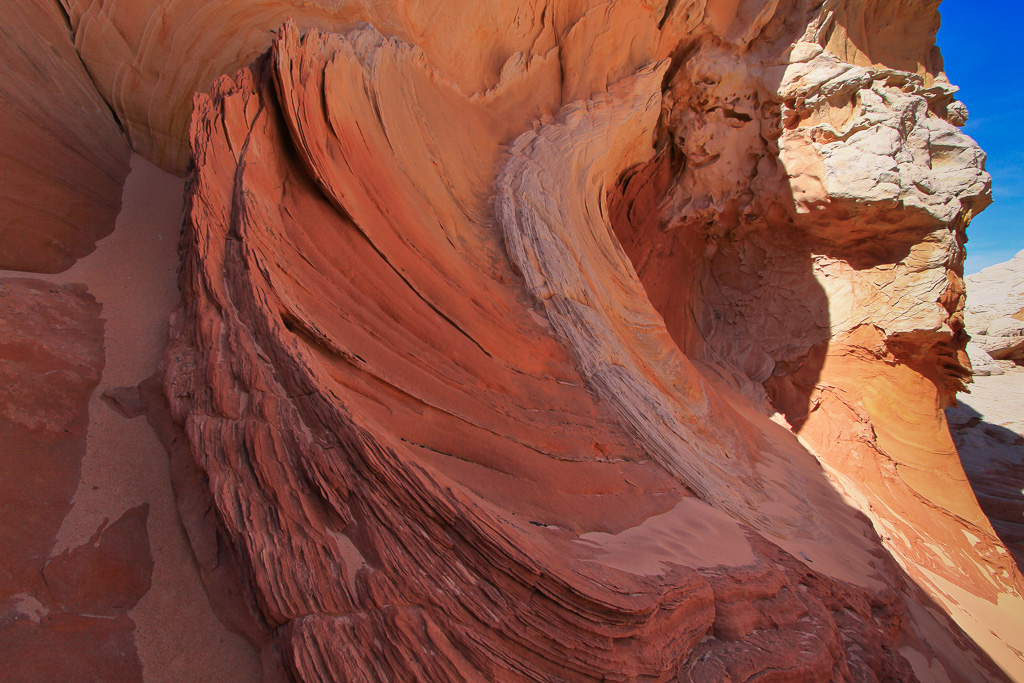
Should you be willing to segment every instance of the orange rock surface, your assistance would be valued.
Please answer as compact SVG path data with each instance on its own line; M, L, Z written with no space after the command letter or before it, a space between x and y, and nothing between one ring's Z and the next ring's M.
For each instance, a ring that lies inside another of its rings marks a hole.
M123 3L65 0L66 20L82 64L135 151L167 170L187 173L178 303L164 351L161 320L174 295L159 272L137 273L139 296L110 288L111 262L89 256L75 273L107 298L119 339L139 334L147 346L107 345L125 358L104 385L104 401L127 418L144 414L171 456L167 474L147 473L144 497L110 479L120 513L82 487L56 546L51 528L25 531L47 550L36 560L47 587L12 578L7 623L24 630L46 609L93 614L142 600L116 636L45 630L54 643L109 642L127 657L122 679L156 679L167 657L149 629L179 575L194 618L223 648L198 647L203 665L267 680L1010 680L1024 677L1024 581L965 478L942 411L969 379L962 284L964 229L990 199L983 152L957 129L966 116L934 50L938 0L723 0L434 3ZM195 563L152 547L145 533L173 542L163 507L170 478ZM113 435L119 422L84 411L96 369L70 409L79 428ZM39 246L7 240L8 265L39 270ZM82 546L67 541L102 514L110 521ZM63 514L80 475L70 470L58 488ZM82 458L80 436L51 447ZM201 575L210 603L195 598L193 576ZM129 471L135 461L85 459Z
M128 171L129 148L117 123L75 51L62 9L55 0L21 0L0 6L0 62L5 70L0 82L0 126L4 140L0 148L0 268L50 273L63 271L95 248L95 242L111 233L120 206L121 188Z

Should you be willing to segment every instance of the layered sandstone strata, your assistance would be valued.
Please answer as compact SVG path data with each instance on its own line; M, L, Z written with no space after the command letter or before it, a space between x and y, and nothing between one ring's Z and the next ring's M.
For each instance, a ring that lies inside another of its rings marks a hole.
M0 6L0 63L5 71L0 81L0 127L4 139L0 149L0 268L50 273L62 271L95 248L95 242L111 233L120 206L121 188L128 171L129 149L122 132L75 51L62 9L52 0L21 0Z
M128 415L144 409L169 450L178 506L215 612L255 647L269 679L598 679L999 680L1024 674L1016 623L1024 616L1021 574L975 501L941 412L967 380L962 279L964 228L989 200L983 153L956 129L966 117L933 49L938 0L722 0L435 4L220 3L203 7L161 0L123 4L69 0L62 5L81 61L136 151L169 170L189 169L178 309L157 381L106 393ZM53 576L84 561L62 554Z

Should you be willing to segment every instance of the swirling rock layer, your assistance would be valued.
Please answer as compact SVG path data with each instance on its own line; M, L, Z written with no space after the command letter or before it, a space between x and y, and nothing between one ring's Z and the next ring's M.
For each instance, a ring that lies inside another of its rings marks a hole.
M6 326L2 371L18 389L2 401L11 443L57 466L36 472L21 453L2 453L16 505L47 502L24 532L6 530L0 644L25 653L15 678L75 678L88 670L133 681L202 639L168 677L210 663L209 675L249 677L258 651L266 680L1001 680L1024 677L1022 576L967 484L942 412L969 380L962 273L966 224L990 201L982 151L957 129L968 117L934 50L938 0L538 0L524 3L324 2L34 0L4 9L0 117L20 133L4 151L0 266L61 271L111 230L130 148L188 180L178 307L163 354L161 314L178 294L159 275L174 269L155 232L75 268L104 306L108 338L81 287L4 284L0 313L25 322ZM168 449L179 511L219 625L208 613L178 531L169 534L166 476L141 461L155 443L135 418L144 412ZM995 475L975 467L975 489L1010 544L1017 530ZM118 493L109 497L75 468L125 457L138 434L137 473L101 467ZM81 460L86 406L105 347L114 367L103 372L105 413L89 415L90 446ZM1016 339L1014 316L987 325L990 338ZM44 392L67 374L64 399L44 410ZM177 583L189 603L161 622ZM143 212L177 215L154 196ZM63 659L37 656L56 646L72 654ZM158 376L135 386L163 355ZM109 459L91 457L110 438Z
M730 389L728 368L705 375L679 350L614 235L605 198L625 170L656 158L654 133L663 112L661 86L670 63L656 61L606 86L606 92L552 111L559 91L543 89L550 72L544 60L518 68L485 94L469 95L435 69L417 48L367 27L341 34L305 33L288 24L268 55L198 100L192 127L193 174L184 242L183 309L175 316L165 378L173 419L182 427L194 465L179 475L209 494L185 521L199 539L212 507L222 541L197 545L209 581L243 591L226 616L264 649L264 661L303 681L346 677L476 679L565 678L748 679L780 670L793 679L908 679L936 668L959 680L1001 675L965 640L945 642L956 626L936 626L863 517L855 515L803 444L763 413L743 382Z

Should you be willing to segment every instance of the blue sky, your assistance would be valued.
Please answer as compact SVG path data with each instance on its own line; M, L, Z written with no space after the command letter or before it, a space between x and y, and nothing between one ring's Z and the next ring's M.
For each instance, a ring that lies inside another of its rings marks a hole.
M973 220L968 230L966 273L970 274L990 265L1009 259L1024 247L1024 88L1018 75L1019 66L1024 60L1024 0L943 0L940 6L942 25L937 40L945 61L945 70L951 82L962 87L957 97L966 104L970 114L969 121L963 130L978 142L988 155L987 169L993 177L994 203Z

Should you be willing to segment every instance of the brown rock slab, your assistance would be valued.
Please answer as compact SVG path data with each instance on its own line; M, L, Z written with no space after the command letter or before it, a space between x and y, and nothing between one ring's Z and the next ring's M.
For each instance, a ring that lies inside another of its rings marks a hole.
M43 578L49 590L52 604L66 611L99 616L111 616L125 613L135 605L150 588L153 563L147 529L149 510L147 503L126 511L117 521L100 527L88 543L54 557L43 567Z
M41 572L62 522L71 507L85 451L88 400L100 378L103 362L103 327L98 306L83 286L52 284L34 279L0 279L0 349L0 386L5 387L0 398L0 517L0 559L0 592L7 602L15 593L35 593L41 586Z
M141 681L141 665L134 645L134 622L125 613L148 589L151 564L145 526L146 510L138 509L96 535L98 546L80 549L47 563L61 524L71 508L85 453L89 398L99 380L103 364L103 326L95 300L79 285L61 285L36 280L0 279L0 347L4 351L0 366L0 381L6 388L0 400L0 591L0 655L5 663L4 679L15 681L64 680Z
M124 614L112 617L80 615L71 613L54 613L43 617L36 622L24 619L6 626L0 634L0 655L5 663L4 679L17 683L33 683L39 681L99 681L126 682L143 681L142 667L135 650L132 620Z

